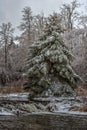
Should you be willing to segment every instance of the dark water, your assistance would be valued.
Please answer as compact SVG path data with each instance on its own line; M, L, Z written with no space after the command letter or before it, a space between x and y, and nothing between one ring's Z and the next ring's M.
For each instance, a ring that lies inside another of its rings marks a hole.
M16 117L11 116L7 117L5 116L0 116L0 130L87 130L87 116L83 115L85 116L74 115L66 114L55 114L50 113L48 114L31 114L26 116L18 117L14 116Z

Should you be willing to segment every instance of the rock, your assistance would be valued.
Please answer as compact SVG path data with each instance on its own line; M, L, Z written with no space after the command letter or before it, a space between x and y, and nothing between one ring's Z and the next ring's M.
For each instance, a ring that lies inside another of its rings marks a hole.
M37 107L33 104L26 104L22 106L22 110L26 111L30 113L35 112L40 112L39 108L38 110Z
M42 111L47 111L46 107L40 103L35 105L38 106L36 107Z
M47 110L51 112L58 111L58 108L54 102L53 103L49 103L46 107Z

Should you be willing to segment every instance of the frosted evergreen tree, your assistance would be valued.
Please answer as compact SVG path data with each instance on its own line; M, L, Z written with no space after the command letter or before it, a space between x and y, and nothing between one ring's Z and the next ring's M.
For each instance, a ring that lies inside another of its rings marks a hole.
M61 21L59 16L55 13L52 16L51 14L47 21L43 36L41 36L37 43L33 44L29 49L29 53L27 63L27 67L26 65L28 79L27 86L26 88L29 89L30 94L31 92L32 97L35 96L40 95L45 91L49 89L54 86L57 82L57 80L61 82L67 83L74 89L76 85L79 80L79 76L77 75L76 74L71 66L71 62L73 58L73 57L68 48L64 43L62 36Z

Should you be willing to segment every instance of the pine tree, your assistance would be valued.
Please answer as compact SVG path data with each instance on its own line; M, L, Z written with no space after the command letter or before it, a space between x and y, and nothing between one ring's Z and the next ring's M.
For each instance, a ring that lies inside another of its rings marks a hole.
M76 74L71 66L71 62L73 58L73 57L68 48L64 43L62 36L61 20L59 16L55 13L52 16L51 14L47 21L43 36L41 36L37 43L33 44L29 49L29 53L27 62L27 66L26 67L28 79L27 86L26 88L28 88L32 96L35 96L40 94L52 87L55 83L55 79L57 79L61 81L62 82L66 82L69 84L74 88L79 79L78 75L76 75Z

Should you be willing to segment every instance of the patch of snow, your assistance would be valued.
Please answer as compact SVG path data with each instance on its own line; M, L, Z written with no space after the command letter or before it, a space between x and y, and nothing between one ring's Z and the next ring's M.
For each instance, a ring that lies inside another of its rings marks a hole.
M3 100L1 99L5 100L3 99L12 100L21 100L19 101L26 100L27 102L29 93L14 93L12 94L0 94L0 99Z
M0 94L0 97L26 97L30 94L28 93L14 93L10 94Z
M53 113L58 114L66 114L79 115L83 115L87 116L87 112L74 111L56 111Z
M0 108L0 116L3 116L1 115L6 116L15 115L13 113L9 111L4 108Z
M11 116L15 114L9 112L3 111L5 112L0 112L0 116Z

